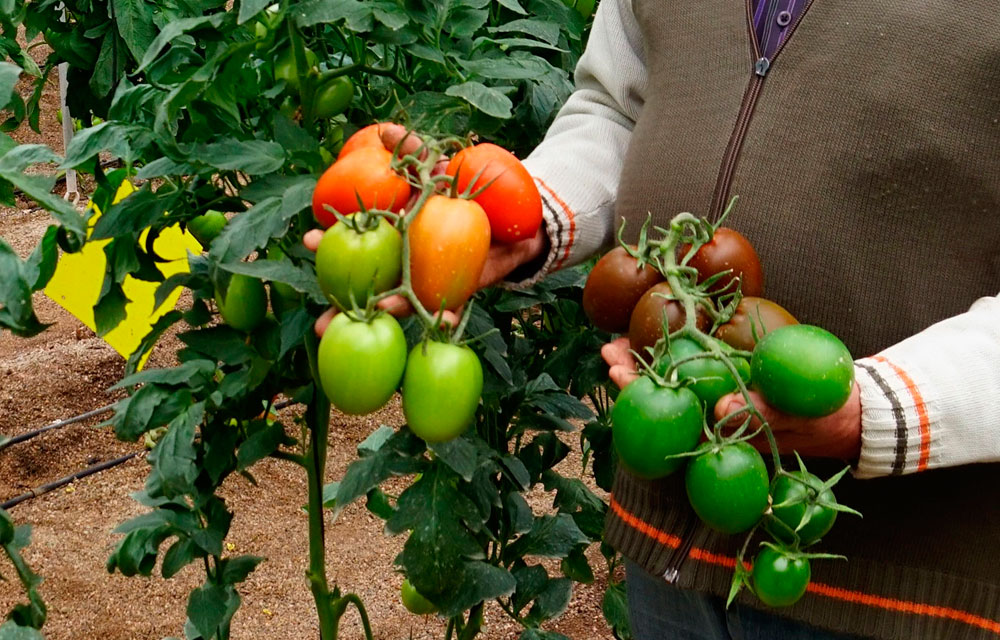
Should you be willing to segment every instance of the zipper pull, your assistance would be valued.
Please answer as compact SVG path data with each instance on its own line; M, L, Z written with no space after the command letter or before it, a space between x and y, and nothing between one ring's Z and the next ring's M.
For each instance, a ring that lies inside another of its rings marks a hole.
M754 70L755 74L761 77L765 77L769 70L771 62L767 57L762 57L758 59L754 65Z

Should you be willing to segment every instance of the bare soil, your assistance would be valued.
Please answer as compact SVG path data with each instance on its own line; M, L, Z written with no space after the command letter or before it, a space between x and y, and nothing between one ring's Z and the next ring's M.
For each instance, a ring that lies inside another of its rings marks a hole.
M153 640L169 636L181 637L188 591L201 582L202 569L192 564L171 580L124 577L106 572L104 563L120 536L111 533L116 525L143 512L128 495L142 488L149 467L142 457L12 508L15 522L33 524L33 541L26 554L29 564L46 579L41 590L50 610L44 636L51 639ZM224 487L224 496L235 517L227 544L228 553L261 555L268 558L240 589L244 605L234 620L233 639L317 638L316 617L304 575L307 565L307 520L301 508L306 496L305 475L285 462L266 460L253 468L259 487L237 477ZM53 325L41 335L26 340L0 333L0 433L12 437L113 402L118 396L105 390L121 377L125 363L115 351L43 294L37 294L34 300L40 320ZM358 593L366 604L378 639L443 638L444 624L439 618L411 616L401 605L398 595L402 577L393 571L393 561L405 539L384 535L381 521L356 503L328 525L327 557L330 576L345 591ZM98 462L142 450L138 445L118 442L108 429L95 428L102 416L60 429L0 452L0 502ZM567 613L545 627L577 640L610 638L599 607L606 583L605 564L594 546L589 555L599 579L593 585L577 585ZM355 456L356 446L379 424L397 425L403 422L397 402L378 414L361 420L335 416L331 430L328 481L340 478ZM0 235L24 258L50 223L47 215L25 200L18 209L0 209ZM15 134L20 142L41 142L61 151L61 132L55 118L56 94L54 85L45 94L41 136L26 130ZM520 628L492 604L488 609L485 639L516 639ZM0 581L0 612L6 611L23 596L16 582ZM176 338L168 338L155 350L148 366L170 366ZM342 638L363 638L358 616L352 610L343 621ZM551 508L551 496L540 491L531 496L531 505L539 513ZM563 473L580 477L580 456L575 454L560 467ZM288 425L298 409L288 408L280 416ZM12 577L5 560L0 562L0 574ZM558 563L546 563L551 575L558 572Z

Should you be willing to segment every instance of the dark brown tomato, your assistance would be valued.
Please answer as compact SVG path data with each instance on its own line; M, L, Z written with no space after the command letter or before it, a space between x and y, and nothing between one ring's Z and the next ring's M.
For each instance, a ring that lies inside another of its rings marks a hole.
M781 306L771 301L757 297L746 297L741 300L733 317L716 331L715 336L736 349L747 351L752 351L756 344L754 332L759 339L766 333L783 326L798 324L797 319Z
M602 257L593 268L586 282L583 294L583 308L589 319L600 329L615 333L622 333L629 329L630 318L637 303L646 291L655 284L663 280L663 276L652 266L646 265L639 269L637 260L630 255L623 247L617 247Z
M662 297L671 294L671 289L666 282L661 282L648 289L642 296L632 312L628 333L631 348L643 356L647 355L646 348L651 347L663 336L662 318L665 309L670 332L680 329L684 324L686 315L680 303ZM708 318L698 309L696 324L699 330L705 331L709 326Z
M713 292L733 292L733 287L727 288L735 277L741 277L741 288L744 296L760 296L763 292L763 273L759 257L750 242L741 234L733 229L722 227L716 230L711 241L700 248L687 265L696 268L699 274L698 281L703 282L713 275L732 269L732 274L720 279L712 289ZM682 257L690 247L684 246L681 250Z

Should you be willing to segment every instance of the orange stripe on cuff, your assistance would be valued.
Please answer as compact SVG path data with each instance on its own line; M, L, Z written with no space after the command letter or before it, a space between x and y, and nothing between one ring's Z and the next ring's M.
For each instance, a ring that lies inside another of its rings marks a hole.
M851 590L816 582L810 582L806 591L815 595L845 602L916 615L948 619L980 628L1000 636L1000 622L958 609L892 598ZM653 527L624 508L612 495L610 499L610 508L627 525L665 545L675 549L680 546L681 538ZM690 559L731 569L735 568L737 559L724 555L718 554L693 546L687 555Z
M561 257L557 261L553 267L553 270L558 270L567 259L571 248L575 239L575 214L572 210L542 179L535 177L535 181L545 189L549 195L562 209L566 215L569 222L568 237L568 242Z
M889 366L904 383L914 402L918 416L921 441L920 452L917 468L918 472L926 471L928 465L930 450L930 425L925 403L917 386L910 376L900 367L881 356L875 356L871 359Z

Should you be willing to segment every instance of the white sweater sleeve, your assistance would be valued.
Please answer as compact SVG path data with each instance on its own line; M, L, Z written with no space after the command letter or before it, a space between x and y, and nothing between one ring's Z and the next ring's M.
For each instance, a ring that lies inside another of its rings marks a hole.
M862 408L862 449L855 476L872 477L910 473L934 468L1000 460L1000 405L997 401L1000 375L1000 296L979 299L967 312L940 322L876 355L856 361Z
M524 164L534 177L542 195L546 229L551 248L544 266L533 280L554 271L583 261L613 241L613 210L625 155L635 122L643 105L647 78L640 30L629 0L603 0L599 5L588 42L575 72L576 89L559 112L541 144L526 158Z

